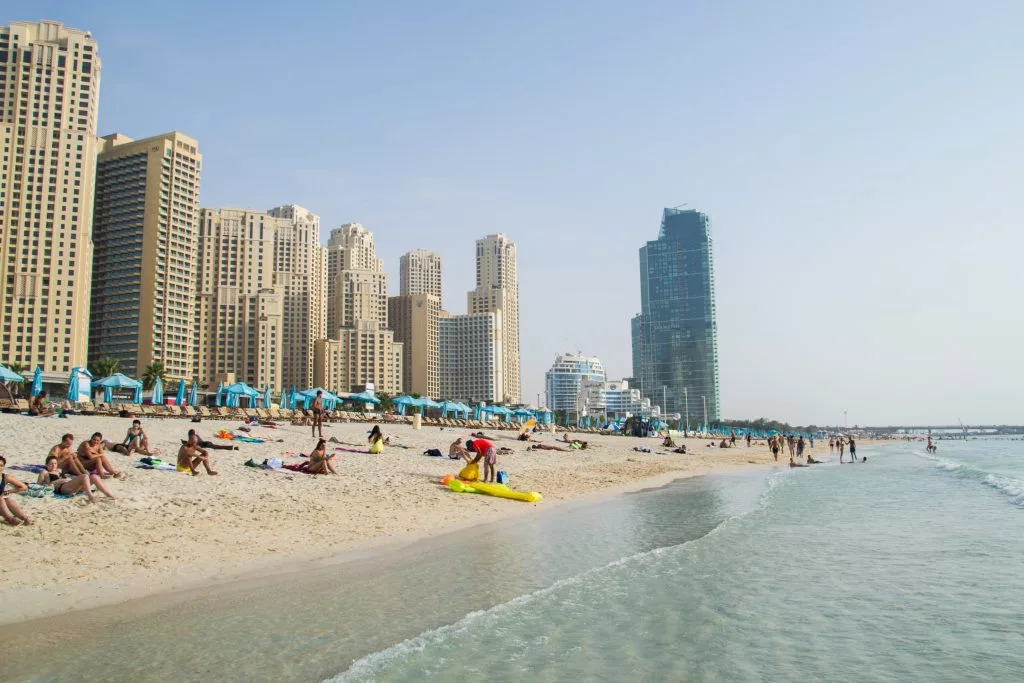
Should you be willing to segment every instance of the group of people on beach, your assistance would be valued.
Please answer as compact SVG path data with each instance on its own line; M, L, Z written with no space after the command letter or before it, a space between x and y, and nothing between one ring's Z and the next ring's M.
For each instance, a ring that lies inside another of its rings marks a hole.
M829 446L830 454L838 451L840 464L844 463L843 458L846 450L848 447L850 458L850 462L858 462L856 451L856 444L853 437L844 438L842 435L830 437L829 442ZM866 456L859 461L866 462Z

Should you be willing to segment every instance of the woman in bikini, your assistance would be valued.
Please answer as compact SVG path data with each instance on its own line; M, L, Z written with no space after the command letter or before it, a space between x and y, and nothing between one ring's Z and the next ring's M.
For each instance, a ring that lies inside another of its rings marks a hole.
M0 455L0 514L6 523L12 526L16 526L23 523L27 525L33 524L33 520L26 514L21 509L13 498L13 495L26 491L28 487L17 479L8 475L5 471L7 459Z
M321 438L318 442L314 450L309 454L309 460L306 464L305 471L311 474L337 474L326 452L326 441Z
M133 451L138 452L144 455L153 455L150 451L148 438L141 426L141 421L136 419L133 422L122 444L125 450L116 449L126 455L130 455Z
M116 500L116 496L112 494L100 477L96 475L85 474L70 476L59 471L57 455L49 455L46 460L46 469L40 473L38 484L45 487L50 485L55 493L71 497L77 493L85 493L90 502L95 502L96 498L91 491L93 486L111 500Z

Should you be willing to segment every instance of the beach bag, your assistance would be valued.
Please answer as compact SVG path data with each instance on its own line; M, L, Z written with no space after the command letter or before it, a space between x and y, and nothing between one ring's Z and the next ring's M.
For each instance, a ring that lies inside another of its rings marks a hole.
M508 485L509 477L505 471L498 471L496 478L498 484Z
M475 481L479 479L479 467L478 463L469 463L458 473L458 478L467 481Z
M430 449L426 451L425 450L424 455L434 457L442 457L442 452L438 449Z

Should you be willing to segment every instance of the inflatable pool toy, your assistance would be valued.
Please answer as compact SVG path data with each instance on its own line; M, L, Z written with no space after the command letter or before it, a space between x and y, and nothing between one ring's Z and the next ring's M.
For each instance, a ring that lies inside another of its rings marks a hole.
M454 492L465 493L475 493L533 503L540 501L542 497L538 492L515 491L502 484L492 484L480 482L467 482L452 478L447 481L448 488Z
M458 473L458 478L469 482L476 482L480 477L478 463L470 462Z

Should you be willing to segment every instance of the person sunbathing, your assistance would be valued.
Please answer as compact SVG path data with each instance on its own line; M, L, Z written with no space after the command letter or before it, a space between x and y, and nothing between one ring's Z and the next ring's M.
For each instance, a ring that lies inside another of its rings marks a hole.
M685 444L676 448L671 452L675 453L680 454L685 454L687 453L687 449Z
M179 450L177 464L177 470L180 472L189 472L194 476L198 475L197 467L202 464L208 475L217 475L218 473L210 468L208 452L198 445L198 437L193 434L189 441L183 444Z
M496 450L498 455L510 455L514 453L512 449L508 447L500 447Z
M195 429L190 429L188 432L187 440L182 440L181 443L185 444L194 439L196 444L204 449L229 450L239 450L238 445L225 445L219 444L206 440L199 436Z
M533 444L526 449L529 450L546 450L566 452L570 452L571 449L568 449L557 446L553 446L545 444Z
M80 492L85 493L90 502L95 502L96 498L91 491L93 486L111 500L116 500L116 496L112 494L100 477L96 475L85 474L69 476L59 470L57 456L49 455L46 460L45 469L40 474L37 482L40 486L53 488L54 492L61 495L70 496Z
M332 456L328 455L326 451L326 441L320 438L314 450L309 454L309 460L306 464L305 471L311 474L337 474L330 460Z
M95 470L98 475L103 478L115 477L119 479L125 479L125 474L115 469L105 455L102 434L96 431L88 441L83 441L78 448L77 458L86 473ZM83 472L75 472L80 474Z
M47 393L43 390L39 395L35 396L31 401L28 413L31 416L51 416L55 414L55 408L46 399Z
M17 526L23 523L29 525L34 523L31 517L24 513L12 496L26 491L28 487L19 480L9 475L4 471L6 467L6 458L0 455L0 514L6 523L12 526Z

